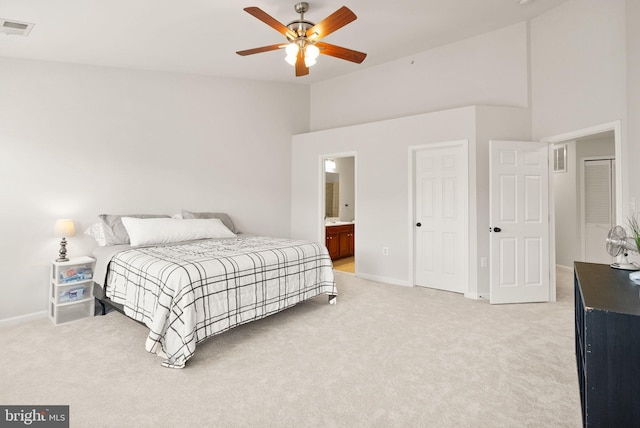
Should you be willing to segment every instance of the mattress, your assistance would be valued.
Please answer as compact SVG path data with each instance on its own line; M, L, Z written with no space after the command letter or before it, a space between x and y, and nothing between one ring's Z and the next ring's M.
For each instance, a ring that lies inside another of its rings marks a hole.
M337 295L331 259L325 246L309 241L252 236L242 237L200 240L176 244L141 247L120 246L102 247L93 253L97 258L95 281L103 285L106 296L112 301L123 306L126 315L145 324L150 330L145 346L147 350L164 358L163 366L181 369L195 351L197 343L236 326L274 314L305 300L324 294L332 297Z

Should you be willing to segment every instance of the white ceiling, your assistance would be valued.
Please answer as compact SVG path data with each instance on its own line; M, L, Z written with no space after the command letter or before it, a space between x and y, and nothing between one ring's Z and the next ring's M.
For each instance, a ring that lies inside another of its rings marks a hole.
M0 0L0 18L32 23L36 25L28 37L0 35L0 56L46 60L129 68L167 71L305 84L317 82L397 59L535 17L568 0L531 0L527 5L519 5L519 0L309 0L310 8L304 19L317 23L345 4L359 19L326 37L323 41L367 53L365 61L360 65L322 55L308 76L296 78L293 68L284 61L284 52L274 51L243 57L236 55L235 51L279 43L285 40L284 36L244 11L244 7L257 6L285 25L298 17L294 10L294 0Z

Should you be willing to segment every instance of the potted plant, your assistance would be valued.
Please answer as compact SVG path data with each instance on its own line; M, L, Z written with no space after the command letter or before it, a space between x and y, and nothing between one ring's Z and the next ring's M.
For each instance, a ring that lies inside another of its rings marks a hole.
M629 218L629 225L636 247L637 250L640 251L640 226L638 222L637 218L635 215Z

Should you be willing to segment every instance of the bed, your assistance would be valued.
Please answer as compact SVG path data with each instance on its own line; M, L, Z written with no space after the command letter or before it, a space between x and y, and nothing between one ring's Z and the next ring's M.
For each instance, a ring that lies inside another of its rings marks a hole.
M147 243L131 236L131 242L99 246L94 252L96 263L94 278L96 285L96 297L102 302L116 307L129 317L146 325L150 330L145 345L146 350L163 358L165 367L182 368L194 354L197 344L210 337L242 324L263 318L320 295L327 295L330 303L335 303L337 294L331 260L325 246L309 241L246 235L232 233L228 236L193 239L164 243ZM165 225L185 225L168 220L150 220L135 219L136 223L166 230ZM125 224L129 221L127 216L121 216ZM127 232L134 230L126 227Z

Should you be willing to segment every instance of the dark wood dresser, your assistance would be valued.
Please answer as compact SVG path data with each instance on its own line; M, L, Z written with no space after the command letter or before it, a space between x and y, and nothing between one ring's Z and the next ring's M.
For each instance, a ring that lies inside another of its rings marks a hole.
M629 278L629 271L618 270L602 264L576 262L574 268L575 292L575 346L582 412L583 425L589 427L640 427L640 286L634 284Z

